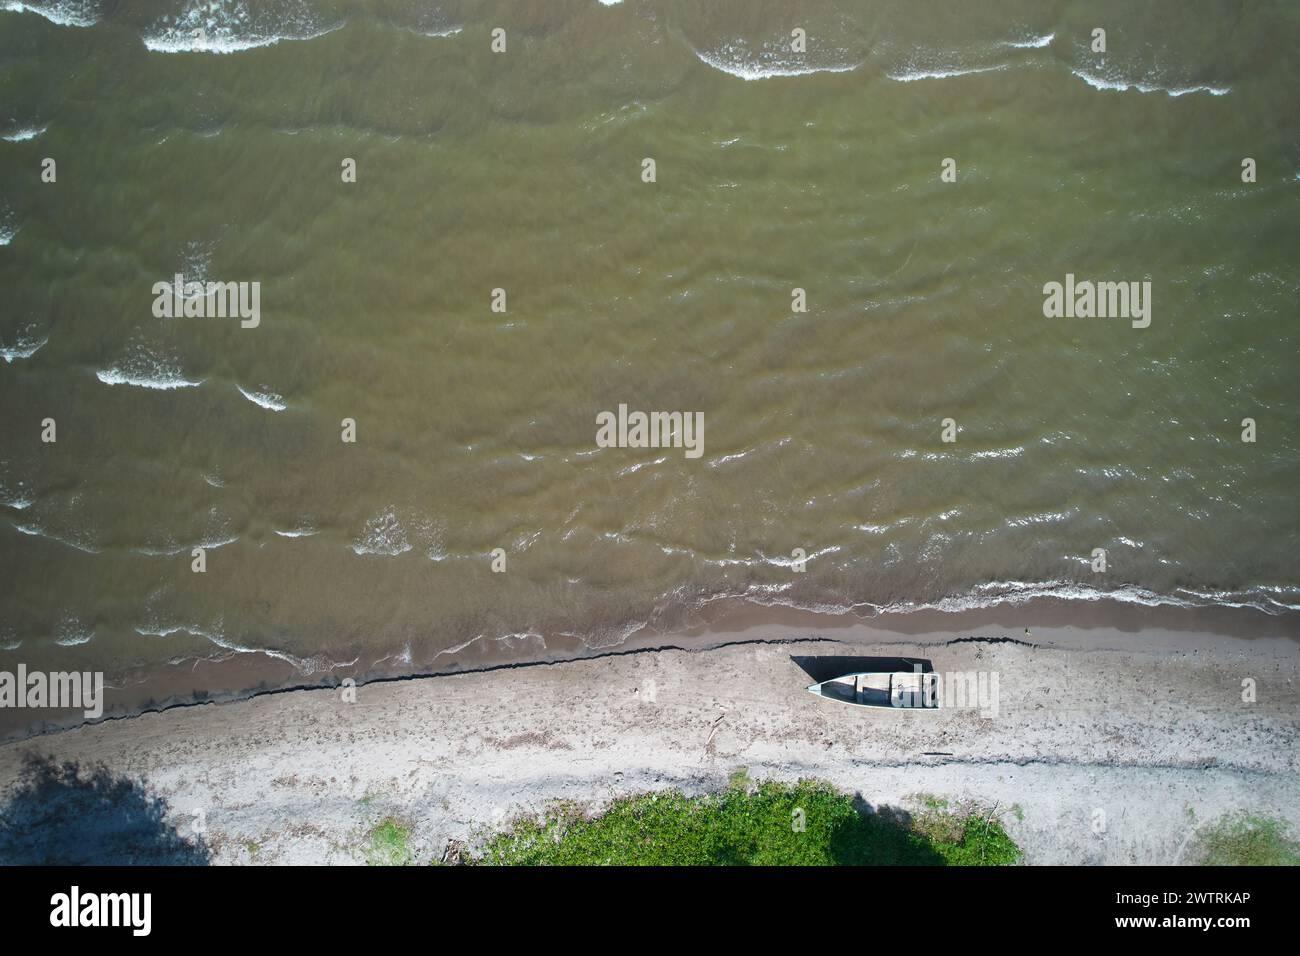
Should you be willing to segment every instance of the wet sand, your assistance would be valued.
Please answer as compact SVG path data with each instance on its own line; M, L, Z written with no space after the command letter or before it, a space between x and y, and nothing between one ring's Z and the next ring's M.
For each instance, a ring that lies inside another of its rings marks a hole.
M969 636L1016 637L1050 628L1052 646L1083 648L1196 649L1204 635L1300 640L1300 613L1272 615L1252 609L1222 607L1139 606L1115 601L1086 602L1051 599L958 612L927 610L891 614L816 611L724 598L686 614L671 632L645 626L617 644L591 645L571 636L549 635L535 646L523 646L510 639L478 639L438 655L438 668L414 672L400 662L384 658L305 675L286 660L259 652L180 660L170 665L106 677L104 717L116 719L200 703L242 700L264 694L340 685L347 678L361 684L592 658L635 650L680 648L698 650L743 641L788 639L790 633L812 634L850 643L941 642ZM0 710L0 740L15 740L77 726L85 721L80 711Z
M983 801L995 809L1031 863L1173 863L1185 858L1197 827L1237 809L1266 813L1300 826L1298 647L1290 638L1107 628L984 628L880 640L863 624L819 634L771 621L728 634L729 644L698 649L626 650L595 658L363 685L349 703L339 689L302 690L185 707L78 728L0 747L0 779L11 792L26 753L95 766L144 783L166 803L169 821L188 834L199 810L214 860L221 863L360 863L368 829L387 817L410 823L417 860L439 859L450 841L472 841L511 815L540 809L551 799L575 800L594 807L616 795L674 786L695 793L719 787L738 769L756 778L820 777L876 806L913 806L917 793ZM996 716L961 707L932 712L869 711L817 699L804 689L826 657L922 657L940 674L981 671L1000 675ZM1244 680L1254 681L1256 701L1243 702Z
M671 632L645 626L617 644L591 645L571 636L551 635L532 646L508 639L478 639L438 655L438 668L414 672L400 661L382 658L306 675L282 658L258 652L185 660L106 678L104 717L116 720L200 703L244 700L264 694L336 686L349 678L359 684L472 672L606 656L635 650L704 649L741 641L786 640L792 632L852 643L942 642L974 635L1023 638L1027 630L1056 647L1196 650L1206 635L1300 641L1300 613L1273 615L1253 609L1222 607L1139 606L1115 601L1072 601L1044 598L1021 604L952 612L925 610L902 613L820 612L790 607L758 605L741 599L721 598L683 616ZM16 740L77 726L85 722L81 711L0 709L0 740Z

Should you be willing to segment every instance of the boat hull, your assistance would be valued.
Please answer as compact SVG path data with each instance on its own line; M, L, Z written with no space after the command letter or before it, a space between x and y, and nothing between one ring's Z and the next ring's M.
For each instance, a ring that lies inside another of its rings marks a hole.
M855 672L807 686L809 692L824 699L860 707L882 709L935 711L940 708L940 700L938 675L933 673L897 672Z

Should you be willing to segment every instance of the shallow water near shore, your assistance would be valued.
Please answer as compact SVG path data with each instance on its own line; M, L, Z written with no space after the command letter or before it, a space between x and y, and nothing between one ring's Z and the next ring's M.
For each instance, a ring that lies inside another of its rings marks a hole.
M1300 13L1292 3L1180 4L987 3L960 13L934 3L682 3L138 2L0 4L0 665L106 671L121 683L207 661L253 660L279 684L586 653L696 627L718 601L886 616L1061 601L1080 607L1235 609L1293 635L1300 596L1298 352ZM260 282L261 322L153 316L154 282L187 279ZM619 408L703 413L704 451L596 447L596 415ZM1152 283L1150 327L1121 318L1044 318L1042 288L1067 279ZM1107 28L1107 54L1089 50L1093 27ZM42 158L57 159L57 182L40 182ZM793 28L807 31L807 53L788 50ZM1241 182L1242 157L1256 160L1257 183ZM491 52L492 28L506 29L507 52ZM356 443L340 441L342 419L356 421ZM940 181L944 158L956 160L957 182ZM793 288L806 290L807 312L791 311ZM1243 418L1256 420L1257 441L1241 441Z

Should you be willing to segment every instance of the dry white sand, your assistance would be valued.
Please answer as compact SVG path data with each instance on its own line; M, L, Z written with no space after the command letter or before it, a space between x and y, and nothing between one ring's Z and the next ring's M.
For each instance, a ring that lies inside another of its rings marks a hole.
M26 751L106 768L113 774L140 780L167 802L169 819L185 834L201 819L216 863L360 863L368 830L389 816L411 824L417 860L438 859L450 840L472 841L497 822L561 797L595 806L617 795L672 786L694 793L720 787L738 769L757 779L821 778L876 805L910 806L918 793L981 802L995 808L1030 863L1173 863L1184 859L1195 827L1239 809L1281 817L1300 833L1300 778L1296 764L1300 719L1296 644L1289 640L1034 630L1029 645L985 640L946 642L947 634L887 644L821 640L783 642L769 627L744 636L760 640L698 650L641 651L593 659L361 686L350 704L339 690L292 691L235 702L191 706L88 726L0 747L0 786L13 790ZM924 712L858 708L815 698L804 690L810 678L791 658L824 655L925 656L940 673L982 671L999 674L998 714L987 718L968 708ZM1243 702L1243 680L1255 681L1256 701Z

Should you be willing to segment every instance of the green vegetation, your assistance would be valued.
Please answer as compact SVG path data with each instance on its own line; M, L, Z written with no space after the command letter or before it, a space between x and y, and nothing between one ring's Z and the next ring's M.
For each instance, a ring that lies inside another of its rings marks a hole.
M1017 863L1021 854L994 816L969 807L954 811L931 798L915 818L885 810L872 812L824 783L803 780L793 786L772 782L756 784L739 772L725 792L693 798L674 791L618 799L597 816L587 818L572 804L556 804L543 816L523 818L489 840L477 862L499 865L867 865L871 864L1004 865Z
M368 865L377 866L398 866L407 865L412 862L413 854L408 844L411 828L390 818L385 820L372 829L368 835L369 841L364 852L365 859Z
M1224 817L1198 834L1193 861L1208 865L1241 866L1255 866L1300 865L1300 843L1290 837L1286 823L1277 819L1243 813L1237 813Z
M1021 853L991 811L974 805L966 805L951 811L947 800L921 794L922 809L911 819L910 829L926 839L939 853L947 865L971 866L1012 864L1019 861Z

